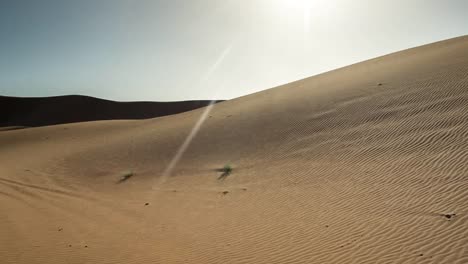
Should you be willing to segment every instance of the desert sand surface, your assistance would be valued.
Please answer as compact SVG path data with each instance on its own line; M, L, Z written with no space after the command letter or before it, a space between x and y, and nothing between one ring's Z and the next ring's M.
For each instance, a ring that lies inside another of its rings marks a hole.
M119 102L101 99L88 96L74 95L67 96L39 97L20 97L0 96L0 130L4 130L16 128L33 127L79 122L103 120L130 119L145 119L180 113L209 105L211 101L202 100L171 102ZM220 102L219 99L214 102Z
M184 113L145 120L113 120L56 125L0 132L0 258L2 263L358 263L468 263L468 37L464 36L391 54L271 89ZM232 173L223 176L219 169L228 163L233 167Z

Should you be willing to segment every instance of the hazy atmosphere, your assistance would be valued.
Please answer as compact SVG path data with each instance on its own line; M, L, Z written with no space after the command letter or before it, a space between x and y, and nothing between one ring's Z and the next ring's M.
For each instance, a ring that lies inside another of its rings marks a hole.
M0 94L15 96L46 96L72 94L81 94L122 101L164 101L198 99L228 99L248 94L388 53L461 35L468 34L468 1L460 0L441 1L323 0L299 1L281 0L209 1L205 0L175 1L88 0L76 1L32 1L17 0L0 2Z

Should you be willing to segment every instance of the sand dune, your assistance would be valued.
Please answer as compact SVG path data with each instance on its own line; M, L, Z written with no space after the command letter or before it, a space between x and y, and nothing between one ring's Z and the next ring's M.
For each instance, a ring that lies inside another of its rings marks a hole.
M1 115L0 116L0 127L6 128L31 127L53 125L78 122L104 120L127 119L145 119L180 113L202 107L206 106L211 102L204 100L195 101L167 102L117 102L86 96L73 95L69 96L41 97L32 97L28 98L0 96Z
M192 111L148 120L87 122L0 132L0 255L3 263L449 263L468 264L468 37L465 36L388 55L268 90ZM226 164L232 164L233 172L221 180L219 170ZM197 124L202 124L196 135L190 133ZM133 175L122 182L123 175ZM205 115L204 123L197 121ZM183 144L191 136L190 144Z

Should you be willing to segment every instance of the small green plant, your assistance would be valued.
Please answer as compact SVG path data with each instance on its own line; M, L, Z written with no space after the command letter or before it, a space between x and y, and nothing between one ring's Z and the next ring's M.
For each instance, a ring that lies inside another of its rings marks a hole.
M233 169L231 165L227 164L222 167L224 168L218 169L216 170L223 173L217 178L220 180L222 180L232 173Z
M232 168L229 164L225 164L227 165L224 165L223 170L224 173L230 174L232 172Z
M119 179L118 183L121 183L126 181L133 176L134 176L134 175L133 171L128 171L124 173L123 173L120 179Z

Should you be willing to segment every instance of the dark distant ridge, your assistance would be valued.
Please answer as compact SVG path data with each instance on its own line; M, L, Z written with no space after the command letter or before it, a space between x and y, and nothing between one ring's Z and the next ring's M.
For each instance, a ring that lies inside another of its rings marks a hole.
M0 127L34 127L78 122L104 120L127 119L146 119L175 114L207 106L211 102L208 100L202 100L171 102L119 102L101 99L87 96L75 95L67 96L43 97L16 97L0 96ZM223 101L217 100L216 103Z

